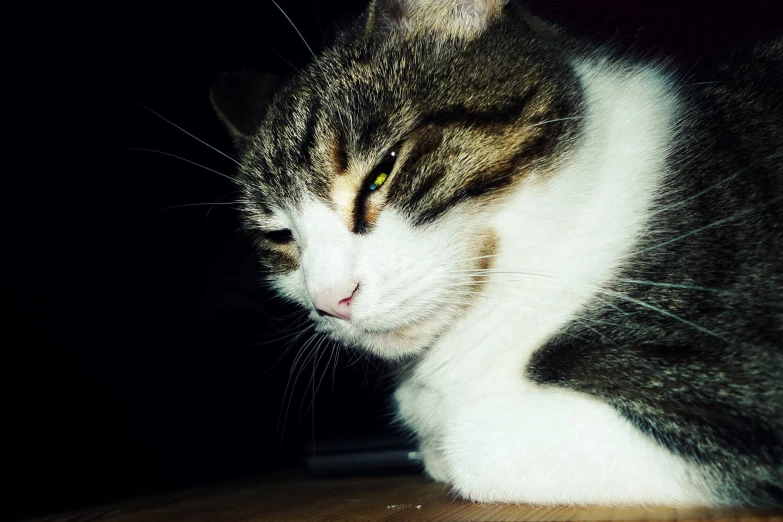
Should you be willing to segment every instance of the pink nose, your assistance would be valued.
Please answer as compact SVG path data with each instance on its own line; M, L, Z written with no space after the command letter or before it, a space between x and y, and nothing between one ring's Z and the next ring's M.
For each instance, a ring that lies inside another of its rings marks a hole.
M351 319L351 302L358 286L351 283L350 287L343 286L332 290L319 293L312 296L313 303L316 309L321 313L345 320Z

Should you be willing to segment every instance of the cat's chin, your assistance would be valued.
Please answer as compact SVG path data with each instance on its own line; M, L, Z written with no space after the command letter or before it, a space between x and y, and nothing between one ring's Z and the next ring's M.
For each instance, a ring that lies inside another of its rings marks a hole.
M437 337L428 325L419 324L393 328L368 330L349 323L336 322L319 320L316 324L316 330L328 334L331 338L345 345L365 350L385 359L392 360L407 359L423 352Z

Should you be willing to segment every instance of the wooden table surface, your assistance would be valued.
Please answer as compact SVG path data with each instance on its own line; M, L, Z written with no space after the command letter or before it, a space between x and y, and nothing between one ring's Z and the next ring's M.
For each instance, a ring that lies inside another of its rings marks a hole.
M291 472L281 476L257 479L239 484L193 490L84 510L67 514L35 519L39 522L115 521L119 522L148 521L236 522L295 520L317 521L456 520L516 521L617 520L692 520L697 519L759 521L783 521L783 511L769 511L734 509L724 510L710 510L702 508L676 508L546 507L476 504L455 499L442 484L433 483L420 476L399 476L318 480L307 477L303 472Z

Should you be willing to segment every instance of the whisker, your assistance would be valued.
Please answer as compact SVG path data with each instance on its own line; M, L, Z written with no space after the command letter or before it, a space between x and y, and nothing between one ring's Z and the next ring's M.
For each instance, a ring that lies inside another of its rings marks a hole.
M316 54L309 45L303 35L288 15L275 0L271 0L272 2L283 15L294 29L312 56L317 67L324 73L324 77L327 77L326 72L321 65ZM344 129L347 128L342 118L341 112L338 109L335 113Z
M233 183L237 183L249 189L252 187L244 182L193 161L174 154L153 149L141 148L122 148L117 151L137 151L154 153L159 154L177 159L209 171L231 181Z
M574 322L589 330L608 342L615 347L620 347L616 343L600 332L579 319L574 319Z
M238 202L206 202L202 203L197 203L181 204L170 206L165 207L154 210L153 212L157 212L181 208L193 207L208 206L214 207L215 206L232 205L236 205Z
M223 199L232 195L239 193L241 191L234 191L218 199L218 203L222 202ZM214 208L217 203L213 204L207 212L204 219L206 220Z
M297 309L281 317L269 317L273 320L279 322L284 321L292 317L300 316L299 319L307 319L308 310L301 309Z
M516 271L503 270L487 269L467 269L463 270L455 270L451 273L458 274L470 274L475 273L498 274L517 275L521 275L541 277L552 279L556 279L556 276L532 272Z
M306 333L315 327L315 325L311 325L302 330L286 335L273 341L269 341L269 343L274 342L290 337L295 337L289 341L284 351L266 371L265 375L269 374L284 358L296 344L299 339ZM260 344L267 344L266 342Z
M307 348L311 345L318 339L320 339L321 333L319 332L314 332L312 336L308 338L308 339L303 346L303 348ZM301 350L293 362L292 366L289 370L289 375L293 375L296 370L296 367L299 361L298 361L304 353Z
M496 257L500 255L498 254L489 254L485 255L468 258L467 257L466 261L471 261L483 259Z
M215 147L209 144L186 130L140 102L136 101L137 104L184 133L194 139L230 160L239 166L241 164L233 157L221 151Z
M554 335L564 335L578 340L585 343L591 344L596 346L600 346L600 344L595 342L567 332L563 331L559 331Z
M288 65L298 73L301 73L301 70L294 65L288 60L283 56L272 49L268 47L267 46L267 50L272 53Z
M547 124L557 122L563 121L578 120L583 119L580 117L565 117L561 118L555 119L539 122L531 125L526 128L533 128Z
M302 331L297 331L291 332L273 339L256 343L253 343L253 346L258 347L267 345L278 342L285 339L296 336L300 336L309 329L313 327L314 325Z
M334 364L332 370L331 390L330 395L330 402L334 391L334 385L336 378L336 372L338 367L339 361L339 357L341 350L340 346L338 346L333 340L331 344L333 350L335 354Z
M312 368L312 374L305 391L309 386L313 392L313 401L316 382L315 381L315 373L326 351L321 349L327 341L326 336L322 336L313 351L317 354L313 359ZM299 419L301 420L306 415L309 410L309 408L302 413L302 409L307 396L304 396L300 404L300 414Z
M344 368L345 369L352 367L360 361L361 361L361 355L360 353L357 357L355 349L350 351L350 352L352 356L353 356L349 362Z
M676 203L666 206L655 211L650 214L651 217L663 212L665 212L683 205L708 193L723 184L735 178L748 168L744 168L726 177L696 194Z
M315 390L316 389L312 388L312 399L311 403L313 408L311 420L311 429L312 451L314 455L316 451L315 423ZM313 374L312 378L314 382L315 377L316 365L313 365Z
M703 231L733 220L771 204L783 198L782 196L771 200L760 205L756 205L727 217L714 222L681 235L677 237L638 251L632 253L629 255L639 255L662 247L676 242Z
M614 280L625 283L662 287L667 288L688 290L708 292L732 296L738 297L746 300L760 304L764 304L772 306L783 306L783 302L779 303L756 300L753 297L740 292L736 292L727 290L683 284L667 283L629 279L615 278Z
M450 288L473 287L482 287L484 284L494 282L501 283L516 283L518 282L527 283L531 282L521 279L509 279L497 280L490 278L483 279L474 279L470 281L447 283L442 284L440 288Z
M492 296L479 292L451 292L451 291L444 294L444 296L453 297L462 297L491 299L498 299L501 301L508 299L512 300L524 306L533 309L538 308L533 304L520 298L504 296L501 299L496 296ZM493 309L510 313L518 312L518 310L506 308L496 307Z
M315 60L317 61L317 57L307 42L302 34L291 19L282 8L275 0L271 0L273 4L277 7L284 16L295 30Z
M664 309L651 305L648 303L635 299L621 293L609 291L598 288L597 291L620 299L628 301L643 307L679 321L700 331L709 335L713 336L726 342L731 342L718 334L708 329L698 325Z
M308 341L308 347L306 350L307 353L299 365L299 369L294 378L289 395L289 399L286 408L285 415L283 421L283 431L287 423L287 420L294 397L294 394L298 381L307 365L310 360L317 356L317 350L309 348L310 344ZM321 340L322 336L318 336L316 342ZM307 387L306 386L305 392L306 394Z
M327 347L331 346L332 349L325 365L324 370L318 383L315 385L311 402L304 414L305 416L312 407L314 415L315 398L328 371L335 353L334 346L327 343ZM323 352L326 352L326 347L324 347Z
M306 360L312 352L308 353L303 360L302 357L307 352L308 348L314 340L318 338L319 332L314 332L300 348L292 364L289 374L289 378L284 389L283 400L281 406L281 410L278 417L278 430L283 437L284 433L291 401L293 398L293 394L299 374L301 374L301 370L291 385L295 370L301 360L303 369ZM286 396L291 398L286 402ZM281 425L280 418L283 417ZM285 416L282 415L285 410Z

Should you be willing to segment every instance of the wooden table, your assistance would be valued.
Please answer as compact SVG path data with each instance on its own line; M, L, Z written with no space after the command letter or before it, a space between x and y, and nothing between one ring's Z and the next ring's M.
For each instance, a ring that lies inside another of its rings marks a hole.
M442 484L433 483L420 476L399 476L318 480L307 477L303 472L298 471L232 485L193 490L119 504L83 510L79 512L37 519L38 522L116 521L120 522L147 521L237 522L294 520L317 521L372 521L485 520L489 521L644 520L692 520L696 519L758 521L783 521L783 511L747 510L743 509L711 510L700 508L610 508L544 507L476 504L455 499Z

